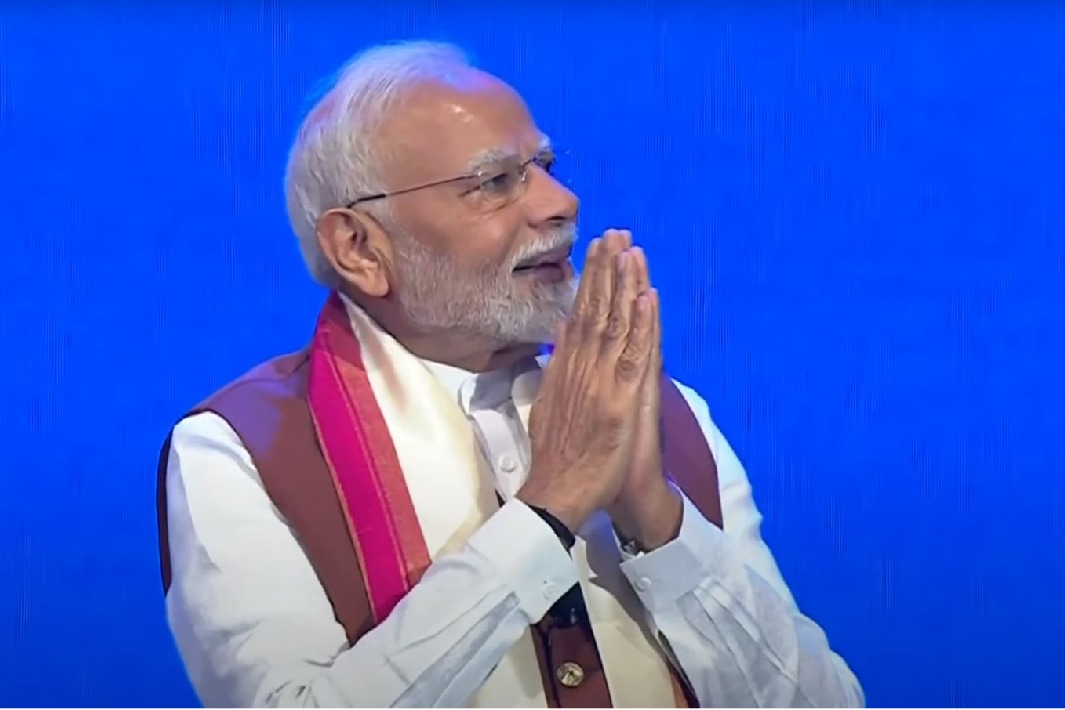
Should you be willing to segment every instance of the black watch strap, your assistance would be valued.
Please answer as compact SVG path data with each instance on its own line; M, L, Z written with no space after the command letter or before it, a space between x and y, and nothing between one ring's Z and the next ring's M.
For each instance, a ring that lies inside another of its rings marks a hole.
M559 539L567 551L571 551L576 541L576 535L561 521L554 515L545 509L530 505L526 506L535 513L549 526Z

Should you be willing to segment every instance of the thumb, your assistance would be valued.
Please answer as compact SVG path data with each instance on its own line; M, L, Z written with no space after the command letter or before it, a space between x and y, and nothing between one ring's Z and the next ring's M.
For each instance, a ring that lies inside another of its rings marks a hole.
M553 331L554 333L553 342L548 344L549 352L553 353L563 347L568 324L568 320L564 320L556 325Z

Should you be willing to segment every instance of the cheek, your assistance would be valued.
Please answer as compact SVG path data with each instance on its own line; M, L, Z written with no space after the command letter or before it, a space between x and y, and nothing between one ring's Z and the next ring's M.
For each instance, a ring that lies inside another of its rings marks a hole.
M518 253L521 243L521 234L523 222L512 214L501 213L471 228L465 252L478 255L478 260L483 266L498 269L508 268Z
M468 206L451 203L446 205L439 205L434 214L428 211L408 212L403 221L408 235L416 235L427 250L441 256L463 271L482 274L489 273L495 274L512 262L519 249L521 232L525 223L519 211L512 207L485 215L472 215Z

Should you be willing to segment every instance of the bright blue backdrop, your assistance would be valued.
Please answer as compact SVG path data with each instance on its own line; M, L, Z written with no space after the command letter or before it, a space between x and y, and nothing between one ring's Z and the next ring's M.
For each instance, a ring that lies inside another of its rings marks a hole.
M361 46L386 39L423 36L458 41L524 92L543 126L575 156L567 170L583 199L584 231L628 225L646 248L666 306L667 356L675 375L700 389L748 468L767 520L765 532L796 595L862 677L871 705L1060 705L1065 699L1060 669L1065 581L1061 423L1065 245L1065 9L1052 3L705 3L561 3L398 2L383 11L376 2L102 2L0 3L0 324L4 326L0 399L0 705L178 705L194 703L165 627L157 571L153 488L155 452L173 418L215 387L266 357L303 344L322 296L306 278L284 218L280 181L289 138L313 83Z

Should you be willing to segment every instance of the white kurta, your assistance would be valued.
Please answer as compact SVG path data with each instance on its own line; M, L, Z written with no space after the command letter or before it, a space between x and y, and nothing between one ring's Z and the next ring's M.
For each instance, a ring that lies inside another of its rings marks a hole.
M433 562L424 578L380 626L351 648L314 571L294 535L265 493L251 458L232 429L218 416L207 412L182 421L173 432L167 484L173 580L166 602L170 624L194 688L207 706L351 706L356 707L543 706L544 700L527 630L576 581L584 588L616 706L665 706L672 700L652 644L660 633L704 706L749 707L860 706L864 700L856 679L816 625L799 612L759 532L760 520L744 470L694 391L680 387L699 420L717 462L725 531L717 530L687 500L679 538L652 553L622 560L613 571L590 572L580 561L584 550L616 544L605 518L585 527L573 562L541 519L513 498L529 468L528 442L522 419L534 395L537 379L514 369L474 375L432 362L415 364L441 385L436 393L473 424L473 471L446 473L451 463L420 441L405 442L389 422ZM399 421L416 413L386 398L382 413ZM454 503L463 476L469 487L464 514ZM495 512L495 492L509 502ZM628 616L644 621L642 633ZM354 311L357 330L363 315ZM487 475L490 486L477 485Z

